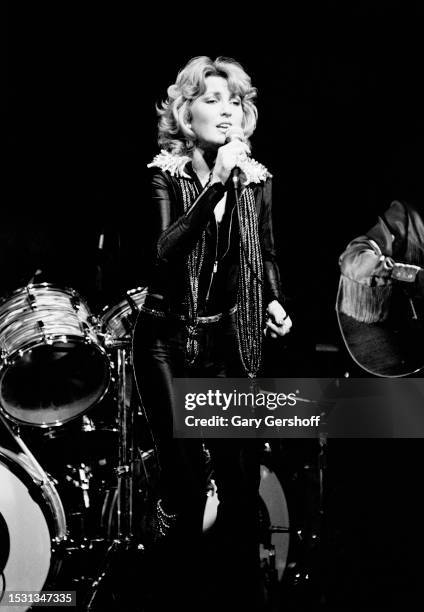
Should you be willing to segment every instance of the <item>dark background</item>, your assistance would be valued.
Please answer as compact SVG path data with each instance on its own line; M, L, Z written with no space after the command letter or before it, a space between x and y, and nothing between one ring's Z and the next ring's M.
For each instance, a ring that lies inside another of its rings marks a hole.
M177 8L171 16L159 2L146 10L128 2L113 6L88 3L38 3L10 8L8 40L7 172L8 192L4 194L0 222L1 295L25 284L40 265L53 269L52 277L69 283L88 297L94 310L116 295L143 282L145 264L143 215L142 172L157 150L155 103L163 99L179 68L195 55L226 55L241 61L258 89L259 124L253 139L253 155L274 173L275 232L283 280L296 328L286 352L275 346L268 356L269 373L340 376L346 371L358 375L342 349L334 315L339 256L346 244L373 224L376 217L395 197L423 206L423 114L422 11L417 3L328 2L273 9L262 4L230 14L227 4ZM324 565L329 569L322 583L336 608L378 609L414 602L420 590L422 512L417 492L422 482L422 440L348 440L329 442L327 491L328 545ZM285 465L295 464L288 481L300 506L302 498L294 485L294 473L304 491L316 491L316 478L308 479L302 467L311 453L316 465L318 448L283 447ZM100 264L111 273L101 294L95 290L93 280ZM105 231L105 253L97 252L98 236ZM316 351L317 345L331 346L339 352ZM316 518L316 507L305 521L311 525Z

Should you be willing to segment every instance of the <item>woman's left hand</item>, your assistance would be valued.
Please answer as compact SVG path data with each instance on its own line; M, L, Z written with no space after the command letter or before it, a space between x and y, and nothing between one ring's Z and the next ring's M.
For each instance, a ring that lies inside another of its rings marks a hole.
M267 306L267 315L266 326L264 332L265 336L268 332L272 338L282 337L288 333L293 325L291 319L281 304L276 299Z

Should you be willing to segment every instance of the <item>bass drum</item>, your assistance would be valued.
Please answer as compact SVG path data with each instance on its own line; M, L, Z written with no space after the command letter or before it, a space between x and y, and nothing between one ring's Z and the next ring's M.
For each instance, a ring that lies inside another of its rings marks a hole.
M2 591L40 591L55 579L59 571L61 563L59 552L60 544L66 539L67 533L65 514L59 495L51 481L43 482L34 472L25 455L18 455L4 448L0 448L0 582L0 607L5 612L23 612L29 609L30 605L17 605L9 606L2 599Z
M273 572L280 582L286 567L289 547L289 516L287 502L277 474L265 465L261 463L260 470L261 477L259 490L260 500L259 518L260 528L260 558L263 568ZM219 502L219 491L213 479L208 491L203 523L204 532L208 531L216 521Z
M1 355L0 378L0 407L8 418L17 423L41 427L58 426L83 414L106 394L110 380L110 362L105 350L101 345L96 326L87 305L74 290L59 288L46 283L25 286L0 302L0 341Z

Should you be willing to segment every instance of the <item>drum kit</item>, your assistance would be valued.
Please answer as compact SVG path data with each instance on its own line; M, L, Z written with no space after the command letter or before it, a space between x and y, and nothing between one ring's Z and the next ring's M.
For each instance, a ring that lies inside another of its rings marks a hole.
M131 333L140 307L144 301L146 289L141 287L128 291L123 300L111 307L105 307L96 317L77 291L43 283L22 287L0 302L0 551L0 602L5 591L37 591L64 586L71 572L74 589L84 582L87 611L100 583L105 561L116 548L129 546L133 541L133 486L146 471L146 463L152 460L154 450L141 451L135 444L135 430L142 411L135 399L131 375ZM92 551L89 561L82 562L82 552ZM25 611L30 606L14 604L13 609Z
M134 524L134 513L142 512L157 474L157 466L151 438L146 436L149 429L132 380L132 332L147 291L142 287L129 290L121 301L94 314L76 291L45 283L27 285L0 301L0 605L5 591L39 591L49 589L76 590L83 593L81 611L98 610L96 599L102 589L115 553L131 550L143 551L142 538ZM267 465L266 454L261 469L261 560L263 567L279 581L288 565L289 517L286 499L276 472ZM218 500L215 487L211 486L207 494L204 524L206 530L214 522ZM30 606L13 604L14 612L25 612Z

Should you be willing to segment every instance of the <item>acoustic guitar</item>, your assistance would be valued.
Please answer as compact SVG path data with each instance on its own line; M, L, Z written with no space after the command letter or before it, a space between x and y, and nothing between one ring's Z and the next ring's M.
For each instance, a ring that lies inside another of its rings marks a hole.
M384 321L375 323L363 323L341 312L342 287L340 282L336 304L337 318L341 334L349 354L356 363L368 373L376 376L387 377L403 377L417 373L424 368L424 297L412 296L409 283L394 281L389 306L389 312L387 317Z

